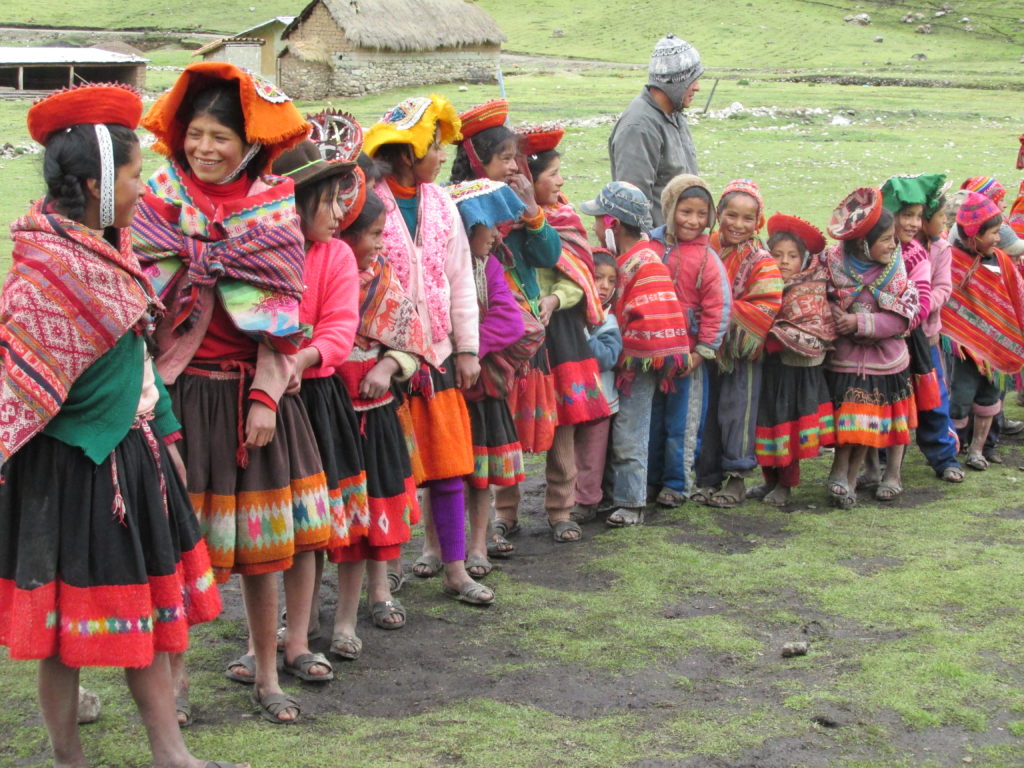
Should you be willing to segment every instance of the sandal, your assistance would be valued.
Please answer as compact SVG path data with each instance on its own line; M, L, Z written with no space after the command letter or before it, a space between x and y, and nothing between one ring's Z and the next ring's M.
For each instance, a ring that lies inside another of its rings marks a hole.
M248 685L252 685L255 681L256 666L255 665L255 657L249 654L245 654L228 663L224 674L227 679L240 683ZM247 674L241 674L231 671L236 668L241 668L245 670Z
M720 491L713 494L707 502L707 505L716 508L733 508L741 504L745 497L740 498L731 493Z
M977 471L986 471L989 467L989 462L982 453L975 452L971 452L965 462L966 466Z
M849 509L855 506L857 500L856 493L850 490L848 482L844 479L828 479L828 491L834 506L841 509Z
M466 583L457 589L445 584L442 591L444 595L458 601L476 605L488 605L492 604L495 598L494 591L485 586L471 581Z
M390 592L393 594L399 592L406 580L404 571L397 571L387 570L387 578Z
M190 701L187 688L175 696L174 702L179 728L185 728L190 727L193 723L192 707Z
M582 540L582 530L579 524L571 520L562 520L552 524L553 539L555 543L575 543ZM572 537L572 533L578 534Z
M493 566L487 558L475 555L469 555L465 560L465 568L470 575L475 578L482 578L486 576L493 570Z
M878 485L874 495L877 501L892 501L896 499L902 494L904 489L900 483L884 481Z
M334 679L333 667L323 653L302 653L290 662L285 660L282 667L283 671L305 682L328 682ZM316 664L329 669L326 674L319 675L310 671Z
M507 559L511 557L515 550L515 546L503 536L496 534L492 534L487 544L487 551L488 557L500 559Z
M940 479L946 482L953 483L959 483L963 482L965 478L965 474L961 466L950 466L943 470L940 476Z
M861 491L873 491L878 489L881 483L880 477L876 478L870 478L865 474L860 474L856 479L856 490Z
M261 696L257 687L253 687L250 696L251 703L257 708L261 717L271 723L282 725L291 725L297 723L301 713L301 709L297 700L293 696L283 693L269 694ZM295 709L295 716L291 719L280 719L279 714L290 709Z
M396 599L378 602L373 604L370 609L370 614L373 624L380 629L389 630L395 630L400 629L405 626L406 620L406 611L403 605ZM394 616L400 617L400 621L394 622L385 621Z
M764 483L753 486L746 490L746 498L753 500L762 500L774 490L776 484Z
M505 538L516 535L522 531L521 526L518 520L511 521L500 518L497 518L491 523L494 533Z
M343 659L352 660L356 660L360 657L362 648L362 642L360 638L354 635L350 635L343 633L334 633L329 649L329 652Z
M709 505L711 499L715 492L714 488L706 487L708 488L699 488L691 494L690 499L693 502L705 505Z
M644 509L620 508L611 513L606 520L606 524L611 527L627 527L644 524Z
M673 508L681 506L687 501L687 497L683 494L671 488L661 488L655 500L657 504L664 507Z
M596 519L597 513L597 505L587 505L577 504L570 513L570 520L578 524L583 524L588 523Z
M429 554L424 554L415 560L412 567L412 571L415 576L422 579L432 578L438 575L441 571L443 567L442 561L439 557Z

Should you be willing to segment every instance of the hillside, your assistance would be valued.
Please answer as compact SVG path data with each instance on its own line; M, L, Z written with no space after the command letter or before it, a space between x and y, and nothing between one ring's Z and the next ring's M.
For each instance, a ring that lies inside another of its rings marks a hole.
M695 43L710 66L728 68L787 69L887 69L968 74L979 65L1019 76L1024 70L1024 8L1013 9L1014 4L989 0L934 2L778 0L693 0L682 4L674 0L632 0L628 3L582 3L560 0L478 0L495 17L508 36L508 51L641 63L646 60L653 40L671 30ZM136 0L84 0L71 4L57 0L10 0L0 24L208 31L234 33L279 14L296 14L302 7L302 0L228 0L215 4L194 0L145 4ZM844 24L844 16L864 12L873 17L870 26ZM924 19L905 24L900 20L909 13L920 13ZM922 22L932 24L932 34L917 34L916 29ZM913 54L925 54L925 61L911 60ZM936 9L949 9L942 17L935 17Z

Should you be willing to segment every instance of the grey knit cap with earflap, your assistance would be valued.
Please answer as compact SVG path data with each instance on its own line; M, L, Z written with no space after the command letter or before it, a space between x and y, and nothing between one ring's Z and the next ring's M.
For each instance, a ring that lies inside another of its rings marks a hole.
M656 87L665 92L677 108L681 105L685 93L692 83L703 74L704 68L697 50L689 43L670 33L657 42L650 59L648 85Z

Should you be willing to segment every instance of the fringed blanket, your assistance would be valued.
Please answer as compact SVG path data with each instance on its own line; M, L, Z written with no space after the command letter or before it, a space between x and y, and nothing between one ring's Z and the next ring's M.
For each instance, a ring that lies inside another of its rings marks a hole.
M377 341L387 348L426 358L430 347L414 304L403 291L390 265L382 256L378 255L369 268L360 272L360 323L355 343L366 350Z
M851 265L851 260L845 256L842 242L825 249L821 257L828 273L834 294L833 298L840 308L847 311L864 289L869 290L881 309L892 312L912 321L918 312L919 303L916 285L908 278L899 245L888 264L882 265L860 272Z
M14 244L11 269L0 297L0 357L3 369L0 384L0 463L6 462L59 412L74 381L142 319L156 298L131 250L131 238L127 230L121 230L119 250L82 225L52 213L45 213L40 200L27 215L10 225Z
M132 228L134 251L161 298L171 307L173 328L189 328L202 313L202 287L216 285L224 306L239 330L258 339L265 340L281 352L297 351L304 334L298 320L298 307L303 288L304 240L294 203L294 186L291 180L267 175L253 186L250 196L232 204L212 209L203 194L194 188L189 177L173 162L158 170L149 181L150 191L140 201Z
M660 253L647 241L642 241L629 251L618 257L619 273L615 314L619 322L623 340L623 350L619 368L625 372L640 370L655 370L667 378L688 367L690 352L687 341L687 322L667 269L662 262Z
M785 280L781 307L769 333L777 339L785 348L802 357L813 358L822 356L831 346L836 337L836 327L828 304L827 293L827 271L816 257L812 257L811 266Z
M563 250L556 269L571 280L583 290L587 324L594 326L600 325L604 319L604 311L594 281L594 265L586 230L580 218L567 199L559 194L559 204L545 209L546 220L558 233L562 242Z
M782 303L783 282L775 261L758 240L752 239L738 246L721 247L717 232L711 239L711 245L720 255L732 288L732 304L730 325L719 351L719 364L725 372L731 370L736 359L757 359Z
M981 263L981 259L953 246L951 271L953 293L941 311L943 334L951 340L953 352L961 357L968 355L985 375L995 378L995 374L1016 374L1024 365L1024 284L1010 257L1000 250L994 250L998 272Z

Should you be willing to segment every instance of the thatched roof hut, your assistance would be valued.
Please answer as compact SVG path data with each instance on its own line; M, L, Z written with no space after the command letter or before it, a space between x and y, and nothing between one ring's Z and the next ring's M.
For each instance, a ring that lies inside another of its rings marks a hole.
M474 3L467 0L312 0L281 34L286 46L279 58L280 83L286 92L300 98L318 99L333 96L355 95L406 85L468 80L475 82L495 79L501 43L507 39L492 17Z

